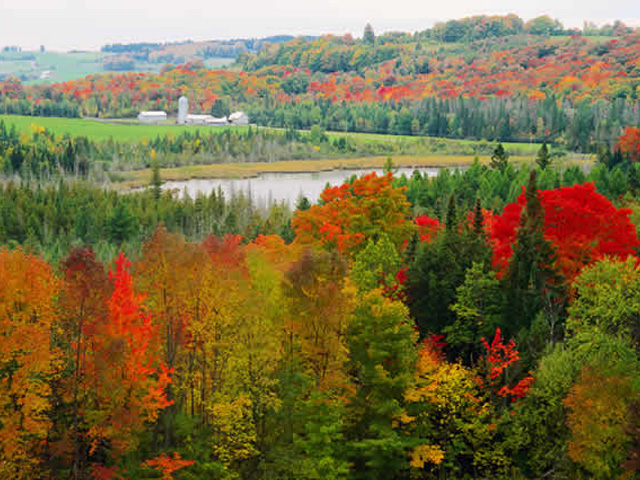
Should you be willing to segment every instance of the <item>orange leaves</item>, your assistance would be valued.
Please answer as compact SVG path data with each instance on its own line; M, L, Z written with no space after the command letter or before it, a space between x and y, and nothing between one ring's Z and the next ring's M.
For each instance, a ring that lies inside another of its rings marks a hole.
M375 173L371 173L349 183L325 189L321 197L321 204L312 206L308 211L297 211L292 223L297 235L296 241L302 244L318 244L331 248L337 248L341 253L351 254L360 249L365 239L374 237L384 232L398 249L405 239L409 237L414 227L408 220L409 212L409 204L405 197L403 188L396 188L391 185L392 176L389 174L379 177Z
M162 480L173 480L173 473L179 470L192 465L196 462L188 460L183 460L181 456L178 452L173 452L172 457L164 453L159 456L144 462L143 466L158 470L162 475Z
M431 463L439 466L444 458L444 452L441 447L428 445L419 445L412 450L410 456L410 464L412 467L420 469L424 467L425 463Z
M628 127L620 137L619 136L617 147L623 155L629 158L633 162L638 162L640 159L640 128L636 127Z
M47 381L54 372L57 358L51 348L50 333L57 318L54 301L60 286L50 267L41 259L21 250L11 251L0 249L0 258L0 358L0 456L3 460L0 464L0 478L36 478L38 460L34 455L47 437L50 421L48 416L50 388Z
M608 374L597 368L584 366L577 384L572 387L563 402L568 411L567 424L571 431L572 437L568 445L568 455L574 461L580 464L596 478L616 478L621 464L626 458L625 447L630 439L626 430L627 424L631 420L629 406L637 396L637 391L633 385L633 379L628 375Z
M115 451L127 449L133 440L133 433L142 428L144 422L156 420L159 411L169 405L165 391L170 382L170 372L160 361L158 326L153 323L150 315L146 313L143 304L144 296L137 294L134 290L132 277L129 271L130 263L122 253L115 262L116 268L108 273L113 285L113 292L108 302L108 318L106 322L95 325L87 335L90 346L85 364L86 387L90 392L96 410L88 413L85 420L96 435L110 440Z

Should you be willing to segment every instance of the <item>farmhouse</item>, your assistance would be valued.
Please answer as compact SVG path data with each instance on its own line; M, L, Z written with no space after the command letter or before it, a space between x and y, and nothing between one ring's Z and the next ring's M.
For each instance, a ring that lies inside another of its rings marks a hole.
M167 116L166 112L162 111L142 111L138 116L138 120L141 122L150 123L154 123L167 120Z
M229 115L229 121L231 124L238 125L248 125L249 123L249 118L244 112L238 111Z

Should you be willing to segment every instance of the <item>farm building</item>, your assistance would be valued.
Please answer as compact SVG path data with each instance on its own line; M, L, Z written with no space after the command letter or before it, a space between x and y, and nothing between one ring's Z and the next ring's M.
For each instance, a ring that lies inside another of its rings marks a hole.
M138 116L138 120L142 122L149 123L153 123L167 120L167 116L166 112L162 111L142 111Z
M218 126L227 125L228 123L227 118L216 118L210 115L198 114L189 114L186 116L185 123L188 125L201 125Z
M244 112L238 111L229 115L229 122L236 125L245 125L249 124L249 118Z

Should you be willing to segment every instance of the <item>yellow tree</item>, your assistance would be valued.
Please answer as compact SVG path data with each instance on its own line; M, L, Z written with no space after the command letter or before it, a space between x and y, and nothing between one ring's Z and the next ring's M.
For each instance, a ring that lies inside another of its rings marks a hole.
M639 394L638 385L634 385L634 379L632 374L611 373L585 365L577 382L570 390L564 401L567 411L567 423L572 435L568 445L568 454L571 459L583 467L595 479L612 479L622 477L622 464L627 458L627 448L631 439L627 426L632 421L630 407Z
M172 382L167 389L167 399L175 403L162 411L160 422L165 448L175 444L175 419L178 412L185 404L187 400L190 352L187 346L194 317L202 302L203 274L208 263L207 254L200 244L187 243L182 235L169 233L161 224L143 246L141 259L135 265L135 280L139 290L148 292L146 301L158 330L164 362L172 372Z
M469 475L482 475L491 478L503 477L508 460L495 439L497 426L493 423L494 413L489 402L482 398L475 372L458 363L447 362L432 339L427 339L421 346L415 372L415 383L405 393L409 415L403 418L407 432L419 444L411 451L411 465L417 478L437 473L441 476L459 478Z
M299 355L302 360L304 367L314 380L316 387L325 389L344 386L346 381L343 365L348 357L344 339L348 317L355 304L355 288L346 277L347 267L345 260L338 254L308 249L304 252L299 260L292 264L285 277L284 290L288 317L285 328L290 356Z
M13 479L27 479L42 478L46 475L39 465L39 455L45 443L50 425L48 414L50 387L48 382L56 369L57 357L51 348L51 331L56 319L54 300L59 288L59 283L48 264L41 259L20 250L10 251L2 249L0 254L0 335L3 339L0 343L0 458L0 478Z

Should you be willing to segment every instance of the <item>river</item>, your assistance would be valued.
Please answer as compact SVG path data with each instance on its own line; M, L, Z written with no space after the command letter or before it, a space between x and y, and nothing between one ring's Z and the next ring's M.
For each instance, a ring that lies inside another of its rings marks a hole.
M208 194L212 191L219 188L224 192L226 199L241 193L251 198L256 206L266 206L273 202L279 202L283 201L293 207L301 196L306 196L312 203L316 202L327 184L334 186L342 184L346 179L354 175L361 176L374 170L380 176L383 169L340 169L320 172L280 173L264 173L252 178L244 179L195 179L184 181L168 181L163 185L163 189L177 190L180 196L186 191L190 197L194 198L200 193ZM432 177L438 174L439 167L418 167L412 168L405 167L396 169L395 175L399 176L403 174L410 176L415 169Z

